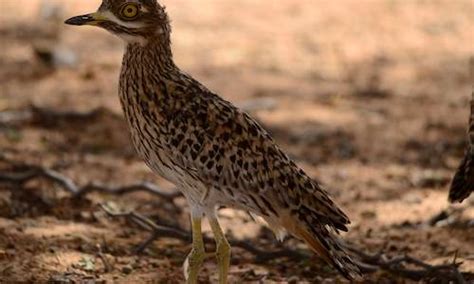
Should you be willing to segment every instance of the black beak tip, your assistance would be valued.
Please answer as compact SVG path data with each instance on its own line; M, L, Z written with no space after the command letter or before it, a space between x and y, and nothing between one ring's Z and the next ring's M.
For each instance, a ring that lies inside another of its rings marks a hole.
M88 15L81 15L83 16L78 16L67 19L64 23L68 25L72 25L79 26L86 24L88 22L92 21L92 17Z
M68 19L63 22L68 25L74 25L74 20L73 22L72 18Z

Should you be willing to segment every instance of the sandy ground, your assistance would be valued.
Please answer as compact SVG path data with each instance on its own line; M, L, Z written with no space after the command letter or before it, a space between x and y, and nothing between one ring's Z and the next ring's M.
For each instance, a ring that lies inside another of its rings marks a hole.
M173 23L173 47L177 63L211 89L238 105L247 107L274 136L277 141L307 172L327 185L328 190L353 220L351 231L343 237L370 252L384 251L390 255L410 254L432 264L450 262L456 253L463 272L474 272L473 198L453 208L465 208L450 221L430 226L428 220L450 206L447 202L447 188L464 148L469 99L473 81L468 66L473 54L473 1L369 1L280 0L276 1L175 0L165 1ZM88 111L100 107L104 111L89 123L61 122L46 125L39 123L0 123L0 154L12 160L53 167L82 186L92 181L112 185L122 185L147 180L172 191L172 186L151 173L135 155L130 145L117 97L117 81L123 45L119 40L97 29L66 27L60 23L65 17L96 10L100 1L87 0L73 1L1 0L0 24L0 114L17 113L33 105L61 111ZM139 257L130 251L149 235L122 220L107 218L96 204L110 200L120 208L135 210L153 219L169 220L189 229L186 204L183 199L175 200L184 212L170 217L168 204L145 193L136 193L123 197L93 193L79 203L49 182L35 181L20 188L0 183L0 278L3 282L56 280L178 283L183 281L180 265L190 248L189 244L165 238L156 241ZM344 281L334 271L316 257L299 261L280 259L256 264L250 254L240 249L234 249L230 280L234 282L321 282ZM257 247L278 248L266 229L250 221L246 214L225 209L221 212L225 229L236 238L250 238ZM366 277L371 282L404 283L408 281L388 273L377 273ZM214 261L207 261L200 279L203 283L216 281ZM37 56L44 48L59 57L59 65L52 68ZM99 246L114 268L107 272L97 255ZM57 21L48 16L56 2L63 5ZM285 246L305 248L295 240L288 240ZM9 169L7 164L1 163L1 170Z

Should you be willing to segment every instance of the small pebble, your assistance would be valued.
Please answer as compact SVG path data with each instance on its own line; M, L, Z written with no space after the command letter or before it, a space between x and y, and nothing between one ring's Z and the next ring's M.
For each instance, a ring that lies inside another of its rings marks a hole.
M124 266L121 271L122 271L122 273L126 274L130 274L133 270L133 268L131 266L127 265L128 266Z

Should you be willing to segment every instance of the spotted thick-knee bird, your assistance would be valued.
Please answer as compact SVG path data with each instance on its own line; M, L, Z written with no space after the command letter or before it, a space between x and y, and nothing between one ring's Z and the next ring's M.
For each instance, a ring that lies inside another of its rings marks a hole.
M468 197L474 190L474 90L472 93L471 103L470 101L471 109L468 134L468 146L466 150L465 155L452 181L452 182L449 194L449 202L461 202Z
M348 278L358 275L359 270L343 247L337 233L348 229L349 219L330 198L321 185L311 178L288 157L275 143L268 133L251 117L214 93L178 68L173 59L170 41L170 22L164 7L155 0L104 0L97 12L71 18L65 22L72 25L91 25L101 27L124 40L126 46L119 83L119 96L136 150L152 170L176 185L186 198L190 206L192 226L192 249L185 262L185 277L189 283L195 283L205 256L201 227L202 218L207 217L216 240L216 253L220 283L226 283L230 260L230 247L218 222L216 208L222 206L248 211L263 218L278 235L285 231L305 241L314 251Z

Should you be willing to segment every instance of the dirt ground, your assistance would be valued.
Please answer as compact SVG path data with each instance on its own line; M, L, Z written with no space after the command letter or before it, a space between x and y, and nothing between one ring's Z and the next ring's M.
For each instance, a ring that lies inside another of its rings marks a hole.
M164 1L172 18L174 55L178 65L225 98L245 108L269 130L280 145L312 176L327 185L328 190L353 221L350 232L344 235L344 239L370 253L383 252L390 256L408 254L431 264L450 263L457 254L461 271L474 273L474 198L450 207L447 201L447 191L450 180L464 151L469 101L473 80L468 67L473 54L474 3L468 0L424 1L360 0L356 1L294 0L174 0ZM0 173L18 170L9 161L38 165L53 169L82 186L92 182L114 186L128 185L143 181L152 182L171 192L173 187L152 173L136 156L130 144L117 96L117 83L123 46L119 39L95 28L65 27L61 22L68 16L92 11L99 6L99 0L64 1L46 0L0 0ZM188 209L182 197L174 201L183 211L175 214L169 202L142 192L119 196L94 192L79 200L50 182L35 179L20 186L9 183L0 183L0 282L95 281L178 283L183 281L181 265L190 248L190 244L170 238L157 239L139 256L131 251L150 234L120 218L109 219L97 204L106 202L123 210L133 210L162 223L173 223L189 230ZM282 258L259 263L245 250L234 247L230 279L231 283L288 282L336 283L345 281L336 272L316 257L295 260ZM221 209L223 224L229 235L237 239L250 239L255 246L270 250L281 247L261 225L254 223L245 213ZM101 108L92 119L35 120L27 117L32 105L60 112L85 112ZM405 283L411 281L387 272L366 275L366 282ZM216 281L216 264L211 258L199 277L203 283ZM444 210L456 212L439 222L428 222ZM298 241L288 239L283 245L291 248L306 249ZM99 255L110 264L107 270Z

